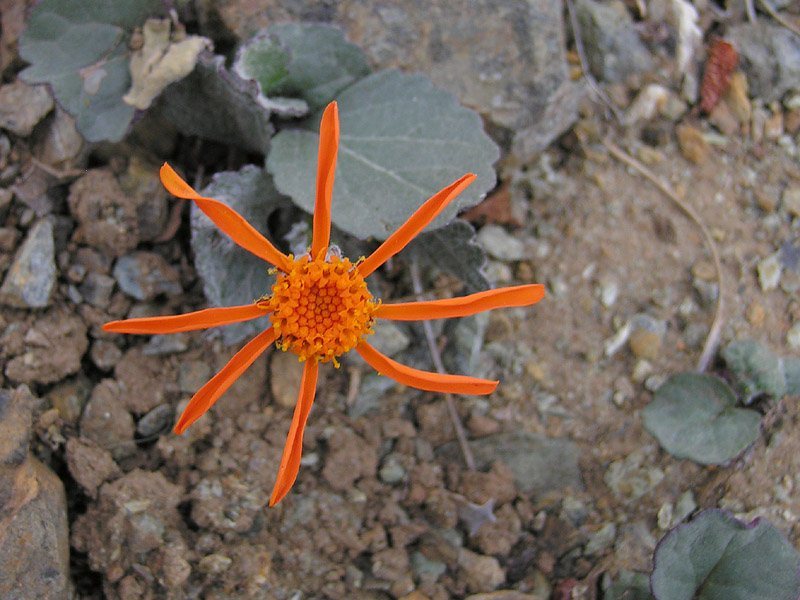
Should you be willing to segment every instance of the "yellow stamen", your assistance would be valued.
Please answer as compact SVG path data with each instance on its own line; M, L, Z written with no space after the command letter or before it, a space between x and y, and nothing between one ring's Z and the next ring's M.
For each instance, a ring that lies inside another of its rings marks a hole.
M270 318L279 338L277 345L282 350L292 350L302 361L313 359L322 362L332 362L338 367L337 357L355 347L366 335L371 334L375 311L378 305L369 291L363 278L350 260L331 254L326 258L321 255L313 260L307 256L294 260L288 272L280 274L272 289L272 295L262 300L263 306L271 312Z

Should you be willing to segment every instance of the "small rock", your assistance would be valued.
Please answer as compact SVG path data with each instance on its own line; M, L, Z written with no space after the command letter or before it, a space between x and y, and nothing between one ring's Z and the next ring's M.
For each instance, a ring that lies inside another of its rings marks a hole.
M137 300L148 301L153 299L160 294L175 296L183 293L179 281L179 273L159 255L151 252L139 251L119 258L113 270L113 274L123 292Z
M410 566L408 554L404 548L387 548L372 555L372 573L376 578L392 581L400 578L409 570Z
M5 481L6 467L19 467L25 460L28 454L32 428L32 414L34 399L28 387L23 385L12 391L0 388L0 484L0 509L9 498L7 494L14 481Z
M616 540L614 548L614 558L625 568L638 571L650 571L652 558L656 545L656 540L650 532L649 528L644 521L637 521L622 526Z
M749 124L752 116L751 105L748 93L748 85L746 75L741 71L736 71L730 77L728 90L725 93L724 99L739 122L741 124Z
M787 343L791 349L796 350L800 350L800 321L798 321L790 328L787 334Z
M406 471L402 464L394 454L389 454L383 462L379 471L379 476L382 481L387 484L392 485L399 483L406 477Z
M660 350L663 338L666 332L666 324L662 321L658 321L647 315L643 314L637 314L631 320L631 332L628 341L631 349L636 357L651 360L657 358Z
M182 362L178 369L178 384L181 392L194 394L209 380L212 374L210 366L204 361L191 360Z
M48 305L56 282L56 273L53 226L49 219L43 219L31 228L7 273L0 291L0 302L20 308L41 308Z
M782 207L787 213L793 217L800 217L800 185L786 188L782 196Z
M46 85L31 86L16 78L12 83L0 86L0 127L22 137L29 136L35 127L55 105Z
M673 524L673 506L671 502L666 502L661 505L657 514L657 524L660 529L666 531L672 528Z
M709 122L723 134L727 136L732 136L738 133L740 126L736 116L726 102L719 102L712 110L708 117Z
M600 283L600 299L603 306L609 308L615 304L619 294L619 285L616 281L608 279L603 279Z
M414 577L422 583L433 583L437 581L439 577L445 573L447 569L446 563L429 558L423 552L417 551L411 555L411 566Z
M711 150L710 146L699 129L687 124L681 124L676 129L676 133L680 149L683 156L689 161L699 165L705 163L708 159Z
M142 160L138 155L134 154L129 162L127 171L120 177L119 182L121 188L136 209L139 234L142 241L153 241L163 232L169 215L168 196L166 191L159 178L157 166L153 165Z
M537 497L558 490L582 488L581 477L577 462L579 454L578 448L568 439L554 438L527 432L514 432L512 433L500 433L469 441L478 469L486 470L495 460L503 463L510 469L514 482L519 490L527 494L532 493ZM459 451L455 443L450 442L438 449L437 453L447 457L457 457Z
M179 332L178 334L162 335L154 335L142 348L142 353L146 356L160 356L179 353L186 351L189 347L187 335Z
M54 117L45 124L45 129L41 140L37 143L36 150L40 161L57 169L66 169L74 167L84 148L84 139L77 130L73 117L56 105Z
M679 497L675 504L675 509L673 512L673 525L683 521L694 512L697 506L694 496L691 490L687 490Z
M290 409L294 407L297 402L297 397L304 366L293 352L273 352L270 362L270 386L273 398L279 407Z
M203 557L198 564L199 570L203 573L211 575L218 575L228 570L232 563L232 559L222 554L214 553Z
M117 365L122 356L122 352L117 345L112 342L106 340L98 339L93 342L91 347L90 354L92 361L97 367L103 371L109 371Z
M778 110L768 117L764 124L764 139L771 141L777 141L784 134L783 113Z
M696 290L703 304L707 306L710 306L715 304L719 295L719 287L717 282L708 281L698 278L693 278L692 285Z
M494 258L505 261L516 261L526 259L525 247L523 242L513 236L509 233L501 226L493 224L488 224L481 228L477 236L478 243Z
M83 438L70 438L66 445L66 455L67 465L71 475L91 498L96 498L98 489L103 483L121 475L121 471L108 450L100 447L93 442Z
M494 590L502 584L505 580L505 572L496 558L488 556L483 556L464 548L460 548L458 555L458 565L463 570L468 590L471 592L489 592Z
M114 380L104 379L95 387L81 417L80 426L81 435L107 450L116 458L121 458L129 455L136 450L133 440L135 429L133 419L119 399L119 387Z
M68 424L77 424L91 391L91 382L83 376L79 376L54 386L47 394L46 397L49 401L51 406L57 410L61 419Z
M376 347L380 351L388 356L395 356L410 346L411 339L404 329L390 321L383 321L375 326L374 333L369 339L369 343Z
M137 433L142 437L147 438L164 432L168 430L173 419L174 415L174 408L169 404L161 404L150 411L139 420L136 427Z
M118 398L128 410L136 414L143 414L148 412L165 401L167 382L175 381L168 364L156 357L145 356L139 348L132 348L126 352L115 368L115 376L118 386Z
M115 285L115 281L112 277L96 272L89 272L85 277L78 289L83 299L90 304L99 308L107 308L110 302L112 293Z
M782 268L779 253L775 253L764 259L758 263L757 268L758 276L760 285L763 291L769 291L778 287L782 273Z
M136 247L139 241L138 220L135 207L122 190L112 172L104 169L93 169L72 184L68 200L70 211L79 223L73 235L74 241L87 244L113 256L121 256Z
M60 308L53 308L32 326L25 335L25 347L23 352L9 360L5 370L6 376L13 381L24 383L40 383L45 384L54 383L80 370L82 358L88 348L87 329L80 318Z
M631 74L650 70L652 66L652 59L647 49L640 40L628 11L624 4L616 0L604 4L593 0L582 0L575 4L591 70L596 77L608 82L617 82L622 81Z
M766 315L766 310L760 302L756 300L749 305L746 313L746 317L749 323L755 327L760 327L763 325Z
M13 227L2 227L0 230L0 251L5 252L11 252L15 249L20 236L19 231Z
M323 478L334 490L345 491L352 487L354 482L362 477L374 477L377 469L378 459L376 449L364 439L351 430L343 427L336 427L331 433L327 441L329 450L324 462L322 473Z

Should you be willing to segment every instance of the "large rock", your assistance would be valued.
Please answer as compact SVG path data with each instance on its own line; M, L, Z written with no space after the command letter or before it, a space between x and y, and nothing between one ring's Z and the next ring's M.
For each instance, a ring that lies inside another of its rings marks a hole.
M0 390L0 566L0 597L4 600L26 600L30 598L67 599L69 590L69 551L66 500L62 483L52 471L29 454L34 398L26 386L21 386L14 391Z
M425 73L438 85L454 93L462 103L485 115L492 123L507 130L517 153L526 158L541 150L575 121L581 89L568 79L561 3L557 0L473 0L467 3L456 3L445 0L347 0L335 3L320 3L312 0L243 2L239 0L221 0L218 9L223 21L244 40L259 29L280 21L314 20L334 23L344 29L349 39L364 49L376 68L396 67Z
M0 87L0 127L20 136L29 136L35 127L54 106L54 101L45 85L31 86L19 80Z
M728 29L726 38L733 43L740 55L740 64L747 75L751 95L769 102L780 99L788 90L800 88L800 37L781 26L761 22L741 24Z
M19 249L0 289L0 302L20 308L41 308L49 305L56 278L53 226L49 219L44 219L35 224L30 230L25 240Z

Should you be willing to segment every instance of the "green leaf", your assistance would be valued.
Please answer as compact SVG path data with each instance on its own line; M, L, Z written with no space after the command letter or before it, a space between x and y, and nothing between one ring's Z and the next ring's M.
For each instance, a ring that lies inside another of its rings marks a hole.
M785 376L786 386L786 394L793 396L797 396L800 395L800 359L793 357L786 357L782 359L783 361L783 368Z
M767 394L776 398L782 397L786 390L786 382L780 358L766 347L759 343L752 340L734 341L722 351L722 355L727 365L733 373L736 381L736 389L745 399L747 405L758 396L762 394Z
M273 129L269 121L270 111L257 102L258 90L254 83L245 81L224 67L224 57L205 52L200 55L194 71L184 79L167 87L159 101L159 106L165 118L176 126L184 135L193 135L226 144L239 146L247 150L264 154L268 149Z
M653 600L653 596L650 592L649 578L646 574L624 570L619 573L618 579L607 588L603 594L603 600Z
M20 40L20 56L31 64L19 76L28 83L47 83L51 85L55 97L62 107L75 118L78 130L89 141L120 141L127 131L135 110L121 99L130 86L128 38L134 27L142 24L147 17L159 11L162 3L158 0L133 0L124 2L77 0L43 0L32 10L27 27Z
M272 284L272 277L267 273L270 265L236 245L224 234L193 204L191 219L191 241L195 257L195 267L203 283L205 295L213 306L230 306L250 303L269 292ZM262 169L249 165L236 172L222 172L215 175L212 181L203 191L203 195L215 198L226 203L242 215L259 231L266 234L268 218L273 211L287 206L288 202L277 193L268 175ZM225 343L232 344L269 326L269 320L265 318L228 326L222 329Z
M409 245L408 249L423 265L435 267L451 274L465 282L470 293L488 289L490 286L483 273L483 268L486 262L486 255L482 247L477 244L475 231L471 224L461 219L457 219L448 225L440 229L422 234Z
M650 579L656 600L796 600L800 594L800 557L797 552L781 533L765 520L757 519L747 525L721 510L705 510L689 523L675 528L660 541L654 556L654 569Z
M499 155L499 149L483 130L481 119L477 114L459 105L454 96L435 87L426 77L387 70L369 76L342 91L338 97L341 135L333 197L332 219L339 228L361 239L372 238L384 240L428 198L467 172L477 173L477 180L439 216L432 227L442 227L451 221L459 211L474 205L495 185L496 177L493 165ZM279 191L290 196L298 206L309 212L313 211L319 122L321 115L317 115L304 124L312 130L284 130L274 137L267 164Z
M671 377L656 391L653 401L642 411L644 426L655 437L666 451L679 458L687 458L702 464L722 464L734 458L755 441L759 433L760 415L754 411L735 407L736 399L732 391L722 380L710 375L694 373L682 373Z
M267 28L243 44L237 53L233 68L235 72L245 79L253 79L257 82L264 97L285 96L304 99L313 110L323 107L334 98L339 91L371 72L361 49L347 41L339 29L329 25L310 23L280 23Z

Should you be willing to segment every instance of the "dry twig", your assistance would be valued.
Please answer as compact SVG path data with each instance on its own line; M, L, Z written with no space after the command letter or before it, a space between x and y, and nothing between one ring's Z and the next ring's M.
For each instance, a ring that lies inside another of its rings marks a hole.
M658 177L644 165L607 139L602 142L615 158L631 167L653 183L656 187L676 204L685 215L699 227L713 259L719 288L713 321L705 342L702 353L697 364L697 370L701 372L705 371L716 352L719 342L723 319L723 273L717 247L708 229L696 211L689 205L677 196L670 186Z
M758 0L764 10L775 20L781 25L800 37L800 28L784 17L774 8L768 0Z
M461 451L467 468L472 471L476 470L474 458L467 441L464 428L455 406L454 400L451 394L444 394L449 415L454 428ZM422 321L427 344L436 369L441 375L446 373L437 344L434 337L430 321ZM413 290L419 300L423 299L423 292L418 262L415 260L410 263L410 272Z

